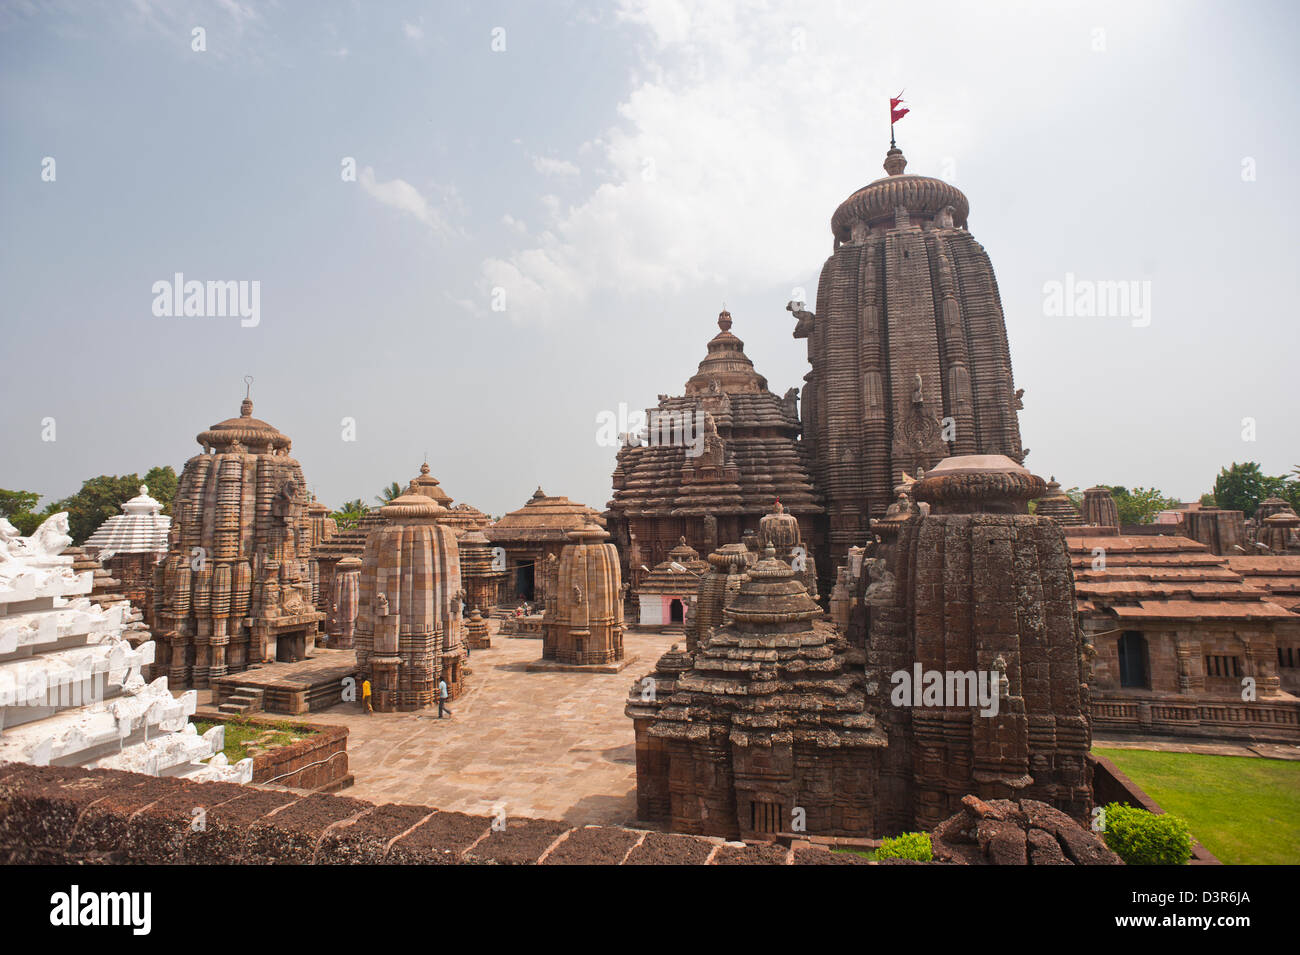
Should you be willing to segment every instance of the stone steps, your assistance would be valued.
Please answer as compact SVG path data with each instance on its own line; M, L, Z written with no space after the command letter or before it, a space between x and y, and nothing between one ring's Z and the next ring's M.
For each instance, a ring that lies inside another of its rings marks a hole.
M218 705L219 712L232 715L242 715L262 711L264 701L264 689L240 686L227 699Z

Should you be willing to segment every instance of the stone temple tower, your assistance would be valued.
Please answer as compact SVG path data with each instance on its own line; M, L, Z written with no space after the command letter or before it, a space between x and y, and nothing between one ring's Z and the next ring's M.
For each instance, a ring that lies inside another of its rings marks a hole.
M454 530L438 522L446 510L412 488L379 509L385 522L371 531L366 543L359 580L358 609L353 637L359 675L372 681L375 711L414 710L436 704L438 679L446 681L450 698L456 698L463 689L465 651L462 638L460 565Z
M166 666L171 686L207 688L211 680L267 660L301 661L313 647L323 615L312 604L310 497L300 464L290 456L291 439L266 422L252 417L253 402L245 397L238 417L220 422L196 436L204 451L188 460L178 481L167 557L155 570L154 632L160 646L159 665Z
M960 190L935 178L903 174L907 162L899 149L890 149L884 165L888 175L861 188L843 202L831 218L835 249L821 271L815 315L793 301L788 307L799 320L793 336L807 339L810 368L803 393L804 440L814 460L813 478L827 505L830 557L822 566L828 573L845 560L848 548L867 539L869 517L882 517L905 473L913 476L950 455L1003 454L1020 463L1024 458L1016 413L1021 404L1013 382L1004 318L995 276L987 253L966 229L970 203Z
M556 571L555 600L548 607L543 622L543 662L536 668L543 669L548 661L571 668L602 667L618 670L624 660L623 626L619 556L605 529L593 524L569 532L566 545L561 553Z
M1052 518L1027 513L1027 501L1042 495L1046 483L1004 455L954 457L943 461L912 487L917 500L929 507L928 514L908 501L891 527L875 523L891 542L869 568L871 583L862 594L869 629L867 679L878 686L879 706L890 740L879 783L885 829L930 828L958 810L963 796L1044 800L1082 822L1092 809L1091 770L1086 758L1092 742L1085 651L1077 623L1073 576L1062 530ZM911 681L938 679L945 684L929 698L922 693L894 695ZM958 683L983 678L988 706L976 703Z

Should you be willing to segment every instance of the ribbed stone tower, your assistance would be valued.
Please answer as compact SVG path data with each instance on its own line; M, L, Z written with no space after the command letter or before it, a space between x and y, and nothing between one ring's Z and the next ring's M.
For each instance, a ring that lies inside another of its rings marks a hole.
M323 615L313 605L310 553L313 542L308 491L300 464L290 456L291 440L271 425L252 416L253 402L245 397L238 417L219 422L196 437L204 450L186 463L175 495L168 556L155 572L157 599L153 629L172 686L208 687L210 680L267 659L300 660L311 650Z
M1018 421L1019 394L1014 387L1004 317L989 255L967 230L969 203L960 190L935 178L904 174L906 162L900 150L890 149L884 166L888 175L858 190L840 205L831 220L835 249L821 271L815 316L798 303L788 305L798 319L794 337L807 339L811 368L803 394L804 441L812 454L814 482L826 501L831 559L821 564L828 576L845 559L848 548L867 539L869 517L880 517L895 498L894 487L947 456L959 454L1003 454L1019 462L1023 457Z
M1119 528L1119 522L1117 506L1108 487L1103 486L1095 486L1085 490L1081 517L1083 524L1090 526L1110 527Z
M446 680L451 697L457 696L462 686L464 654L459 597L461 582L455 531L439 522L446 509L410 488L379 510L386 523L375 528L367 541L360 575L359 606L354 635L359 674L373 682L374 708L381 711L420 709L435 703L438 679Z
M349 556L340 561L332 578L330 601L326 624L329 648L338 649L349 649L353 647L354 633L359 604L360 573L363 564L359 558Z
M700 581L698 598L693 625L687 629L687 652L693 653L712 628L721 626L724 621L723 612L739 592L751 561L752 556L744 544L726 544L718 550L708 555L709 573Z
M493 547L481 530L476 528L459 535L458 544L466 606L472 610L476 609L486 615L502 601L502 593L507 577L504 556L499 561L494 554Z
M964 794L985 798L1029 798L1044 801L1082 821L1092 808L1091 771L1085 759L1091 742L1088 700L1069 555L1061 528L1052 519L1027 513L1027 502L1043 493L1046 483L1004 456L965 456L945 460L914 486L915 498L930 506L930 514L913 511L899 526L890 558L874 562L864 597L869 616L867 679L878 686L891 745L881 786L888 806L887 828L931 827L958 810ZM894 691L913 682L936 673L943 689L968 674L982 675L999 705L983 707L974 701L919 694L896 699Z
M624 662L623 618L619 556L606 531L595 524L572 531L558 561L555 600L548 606L543 622L543 661L571 667L611 667Z

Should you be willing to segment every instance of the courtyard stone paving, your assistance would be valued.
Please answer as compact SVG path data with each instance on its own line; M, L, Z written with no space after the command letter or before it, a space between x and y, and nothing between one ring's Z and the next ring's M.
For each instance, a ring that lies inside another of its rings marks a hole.
M509 816L558 819L577 824L628 824L635 820L635 754L632 722L623 712L628 690L673 643L685 645L682 634L628 632L625 636L626 653L640 658L621 673L525 672L524 665L540 658L541 640L499 637L492 620L492 648L472 652L466 693L450 705L454 717L438 720L436 711L366 715L359 703L344 703L301 719L349 727L349 766L356 783L342 794L378 802L400 802L476 814L493 814L498 808Z

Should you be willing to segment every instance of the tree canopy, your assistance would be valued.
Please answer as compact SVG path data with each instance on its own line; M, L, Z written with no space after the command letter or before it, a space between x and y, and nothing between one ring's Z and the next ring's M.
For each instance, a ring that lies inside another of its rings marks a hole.
M1269 497L1278 497L1284 499L1294 508L1300 507L1300 481L1284 476L1266 476L1257 462L1234 463L1228 468L1223 468L1216 479L1212 495L1216 506L1230 510L1241 510L1247 518L1253 516L1261 501Z
M1177 499L1166 496L1159 489L1138 487L1131 490L1121 486L1108 486L1117 507L1119 522L1121 527L1127 524L1152 524L1158 513L1164 510L1178 507L1181 502Z
M163 504L163 513L169 513L178 486L178 476L170 465L151 468L142 478L136 473L121 476L101 475L84 481L80 490L65 498L51 502L39 511L35 509L41 495L34 492L0 490L0 512L24 535L32 534L46 518L61 511L68 512L69 532L76 544L80 545L108 518L121 512L121 505L138 494L141 484L148 485L150 495Z
M383 488L381 492L375 499L381 506L389 503L403 493L403 487L396 481Z
M10 521L23 536L30 535L39 525L42 518L34 511L41 495L35 492L19 491L0 489L0 516Z
M369 510L361 499L355 499L346 502L330 515L341 530L354 527Z

